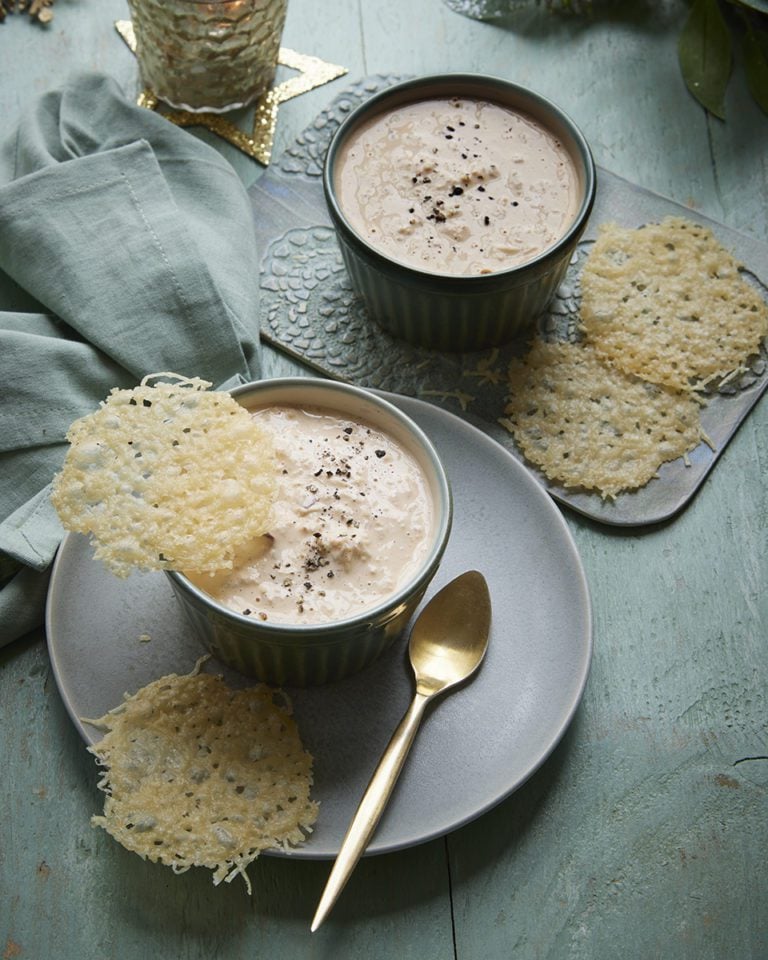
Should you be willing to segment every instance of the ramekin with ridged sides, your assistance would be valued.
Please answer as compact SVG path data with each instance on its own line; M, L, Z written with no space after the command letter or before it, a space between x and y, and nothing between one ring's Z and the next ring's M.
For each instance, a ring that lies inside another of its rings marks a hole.
M589 145L578 127L558 106L531 90L497 77L471 74L444 74L410 79L380 91L349 114L336 131L327 151L323 175L324 194L352 286L365 304L369 317L392 335L415 345L445 351L471 351L500 345L527 334L548 305L560 285L593 206L596 187L595 167ZM568 152L576 171L579 193L576 213L567 229L548 249L519 265L489 273L459 276L434 272L404 264L375 248L349 221L337 194L337 175L340 158L350 135L376 116L416 101L457 97L489 102L528 116L553 133Z
M328 380L299 377L260 381L235 388L231 393L246 410L274 406L288 406L311 410L318 408L362 421L386 433L412 456L422 469L432 503L433 520L425 556L402 586L375 605L343 620L303 625L260 620L230 609L178 572L166 572L193 633L220 662L243 674L271 684L304 687L337 681L367 667L401 635L438 568L449 538L452 522L452 500L448 479L434 446L417 424L382 396L357 387Z

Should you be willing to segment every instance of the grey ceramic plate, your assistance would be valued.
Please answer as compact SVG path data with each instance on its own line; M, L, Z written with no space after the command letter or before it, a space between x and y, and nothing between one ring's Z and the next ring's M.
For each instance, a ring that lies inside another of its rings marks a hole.
M661 522L674 516L691 501L738 427L768 386L768 365L764 351L745 375L714 396L702 415L702 426L715 445L714 452L703 442L691 453L689 467L680 459L662 466L658 477L641 489L620 495L612 502L553 484L523 458L508 431L498 423L505 407L505 373L510 357L522 351L525 345L517 342L501 349L458 355L420 349L393 338L368 320L363 304L353 295L324 202L320 175L325 151L335 129L353 107L377 90L401 77L368 77L339 96L250 189L255 225L261 248L261 329L263 338L325 374L363 386L419 397L468 419L511 452L557 501L601 523L630 527ZM747 276L768 300L768 246L599 168L595 204L577 256L549 312L539 321L545 335L563 339L573 338L578 306L578 284L581 265L600 224L610 220L631 228L669 216L681 216L705 224L747 269Z
M438 701L425 720L397 789L369 851L377 854L403 848L449 832L482 814L519 787L547 758L568 726L583 692L591 656L591 618L588 587L571 535L556 506L523 468L497 444L460 419L418 400L388 397L423 426L442 456L452 485L455 504L454 527L445 557L427 599L449 580L468 569L479 569L488 580L493 606L493 627L486 661L473 682ZM122 696L165 674L189 672L202 651L188 635L166 578L161 574L115 579L93 558L86 538L69 534L60 549L53 572L47 610L48 645L58 687L74 723L89 743L99 735L78 718L99 716L120 702ZM304 741L315 759L315 796L321 804L319 821L308 843L291 856L303 858L335 857L350 818L378 759L412 696L404 641L359 675L327 687L290 691ZM211 661L205 669L224 673Z

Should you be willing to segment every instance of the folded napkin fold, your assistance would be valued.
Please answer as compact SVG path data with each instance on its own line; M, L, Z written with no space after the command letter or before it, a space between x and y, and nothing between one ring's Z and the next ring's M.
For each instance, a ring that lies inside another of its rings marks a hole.
M95 409L113 387L133 386L148 373L167 371L204 378L217 385L260 377L257 307L258 278L255 234L247 192L232 167L216 150L156 114L129 102L112 79L89 73L38 100L0 151L0 572L0 647L42 623L47 573L63 532L49 499L50 482L66 452L65 434L73 420Z

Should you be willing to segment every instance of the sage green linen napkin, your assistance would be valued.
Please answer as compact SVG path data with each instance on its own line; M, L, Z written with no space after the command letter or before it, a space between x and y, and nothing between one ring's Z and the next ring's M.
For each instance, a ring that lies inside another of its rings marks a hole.
M113 387L132 386L148 373L167 371L206 378L217 385L260 377L257 307L258 289L256 246L251 209L245 189L232 167L216 150L156 114L130 102L111 78L91 74L75 77L63 89L41 96L0 151L0 647L42 623L48 571L63 532L49 499L49 485L67 450L64 436L73 420L95 409Z

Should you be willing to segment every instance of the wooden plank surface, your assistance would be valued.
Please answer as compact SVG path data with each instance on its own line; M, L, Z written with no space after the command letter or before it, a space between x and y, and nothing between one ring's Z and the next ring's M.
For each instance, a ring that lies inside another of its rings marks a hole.
M236 885L214 889L203 870L176 877L127 853L88 822L100 806L95 770L60 703L40 635L0 652L0 738L4 791L0 860L0 957L51 960L167 958L452 958L460 960L658 958L761 960L768 956L766 629L768 409L764 400L747 420L691 506L669 525L622 534L566 513L588 574L595 621L595 660L583 703L564 741L533 779L499 807L445 839L362 862L328 924L311 937L307 926L327 873L327 864L263 858L252 872L253 898ZM555 16L532 3L496 24L469 21L437 0L340 0L332 5L290 0L284 45L349 67L349 76L480 70L530 85L565 108L582 127L600 165L761 239L768 240L768 119L752 104L739 71L729 87L726 124L706 117L682 85L675 57L676 37L687 9L683 2L597 6L592 20ZM7 134L24 105L77 69L101 69L135 92L135 62L112 27L128 10L121 0L58 0L51 28L42 31L17 14L0 26L0 134ZM281 112L275 151L280 153L340 89L344 79L288 103ZM224 149L247 184L260 174L258 166L232 149ZM267 373L296 372L294 363L266 350Z

